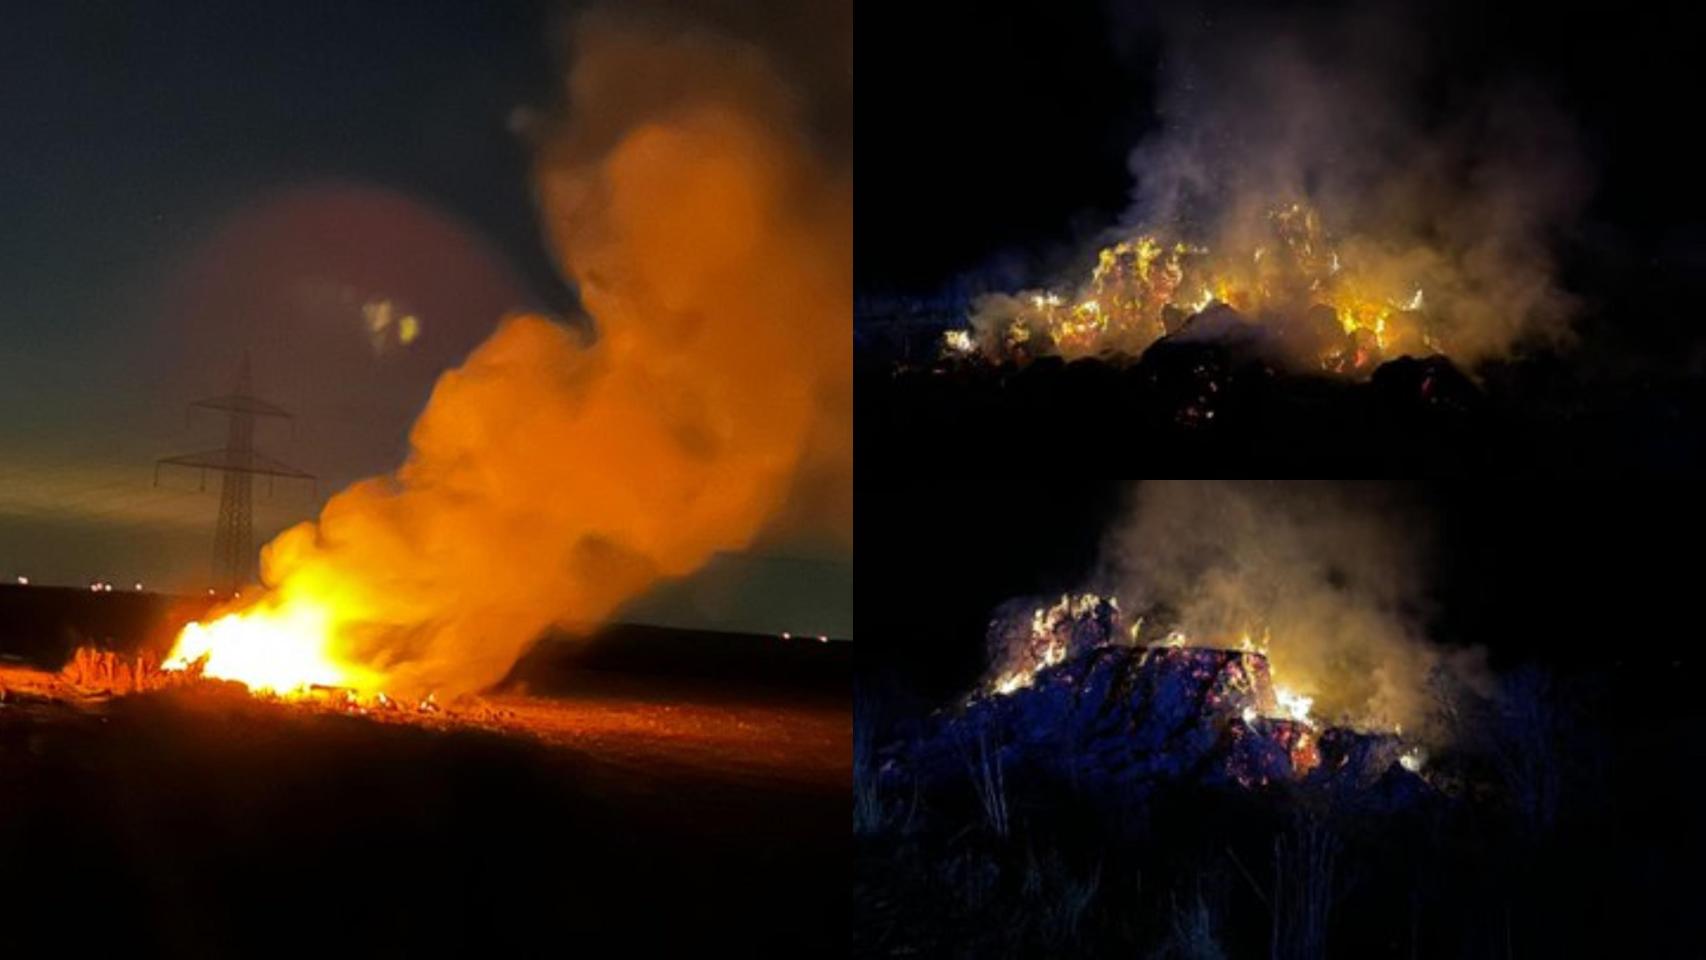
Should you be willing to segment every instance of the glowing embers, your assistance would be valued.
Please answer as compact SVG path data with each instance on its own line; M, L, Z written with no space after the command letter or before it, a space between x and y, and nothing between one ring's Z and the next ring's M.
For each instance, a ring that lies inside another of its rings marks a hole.
M1276 709L1268 659L1263 654L1238 650L1186 646L1183 634L1173 633L1165 645L1146 649L1143 659L1143 667L1163 678L1178 677L1203 712L1217 716L1258 716L1271 713Z
M1268 650L1285 642L1259 627L1199 646L1182 629L1145 631L1143 618L1126 616L1115 599L1086 592L1006 603L991 621L988 642L995 667L989 679L962 704L958 722L974 727L993 721L1006 727L1007 735L1045 750L1073 742L1116 780L1212 774L1249 788L1285 783L1372 782L1391 768L1415 776L1426 760L1417 744L1403 742L1400 731L1344 715L1334 704L1333 692L1307 674L1283 675L1290 683L1279 683ZM1327 717L1316 717L1317 694L1331 707Z
M1141 621L1124 625L1116 602L1089 593L1063 596L1052 602L1012 607L992 624L991 645L1007 654L1003 668L985 690L998 701L1007 701L1037 729L1078 722L1069 718L1085 708L1098 717L1125 716L1123 741L1097 751L1131 752L1133 769L1156 771L1193 766L1209 754L1224 749L1220 769L1246 788L1303 778L1320 766L1320 727L1312 715L1313 697L1274 682L1266 632L1216 646L1193 646L1185 633L1176 630L1140 646Z
M1341 253L1312 208L1299 202L1273 207L1257 225L1236 235L1247 245L1240 249L1235 240L1217 251L1144 233L1102 249L1089 279L1068 295L1053 290L984 297L974 308L969 329L948 331L943 340L944 356L981 355L996 362L1053 353L1069 359L1091 356L1137 356L1162 337L1192 331L1201 339L1265 339L1287 360L1333 373L1365 375L1386 359L1442 353L1423 312L1424 292L1414 281Z
M198 671L202 676L239 682L253 691L285 695L302 694L315 687L340 688L371 693L378 679L369 671L336 655L336 625L330 609L313 601L267 599L246 609L221 616L206 624L193 621L185 626L161 668L170 671Z
M1289 719L1256 716L1242 718L1230 727L1231 748L1227 762L1227 773L1244 787L1253 787L1305 777L1321 765L1319 733L1313 724Z
M989 689L996 694L1009 694L1031 685L1039 671L1114 640L1118 619L1118 601L1092 593L1062 594L1056 602L1029 610L1009 611L997 617L990 627L990 644L1001 649L1005 668L991 681Z
M1190 647L1171 644L1146 650L1145 663L1164 660L1187 673L1204 689L1203 706L1214 715L1231 718L1228 726L1235 741L1253 736L1270 744L1269 757L1250 759L1248 744L1237 744L1231 764L1235 777L1248 785L1284 777L1301 777L1321 762L1315 743L1320 729L1311 714L1314 699L1272 682L1272 668L1264 649L1258 650L1247 635L1237 650Z

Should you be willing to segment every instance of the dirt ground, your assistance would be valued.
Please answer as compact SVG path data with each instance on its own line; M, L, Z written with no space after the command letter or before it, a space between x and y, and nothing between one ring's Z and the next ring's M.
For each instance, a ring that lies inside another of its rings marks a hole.
M289 949L338 954L467 951L606 953L691 948L816 955L845 953L848 940L850 709L847 696L772 696L674 678L583 672L570 690L490 696L476 718L417 715L362 716L254 699L234 690L193 688L107 699L55 696L50 674L12 665L0 675L0 891L8 945L210 956Z

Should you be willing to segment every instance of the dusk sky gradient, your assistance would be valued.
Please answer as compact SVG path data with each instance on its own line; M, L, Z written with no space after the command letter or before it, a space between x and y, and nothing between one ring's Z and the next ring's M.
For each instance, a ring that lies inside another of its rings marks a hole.
M576 302L541 235L533 204L524 116L552 108L561 71L555 7L544 3L166 4L48 4L13 10L0 49L0 210L6 211L0 239L0 403L10 415L0 420L0 577L82 585L96 578L171 590L199 589L208 580L218 477L168 467L154 486L156 458L221 446L225 421L215 413L186 414L188 401L230 391L242 353L252 354L256 393L296 413L294 424L261 423L256 447L320 477L316 487L293 481L255 487L256 543L317 512L324 498L352 480L395 467L407 451L407 431L440 372L457 363L513 308L569 314ZM846 550L776 539L748 555L721 559L692 583L672 585L633 611L633 619L718 628L851 634L851 559ZM408 344L372 337L363 313L381 306L419 318L420 334Z

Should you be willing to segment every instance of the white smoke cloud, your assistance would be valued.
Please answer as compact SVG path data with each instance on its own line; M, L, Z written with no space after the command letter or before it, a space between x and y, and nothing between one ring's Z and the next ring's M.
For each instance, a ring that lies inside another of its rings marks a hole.
M1129 161L1136 184L1128 224L1175 229L1216 249L1252 249L1269 241L1266 220L1273 205L1301 201L1316 207L1347 261L1378 277L1397 277L1427 292L1427 313L1447 354L1466 364L1507 353L1523 341L1568 342L1571 301L1555 280L1551 236L1572 221L1591 184L1572 124L1536 84L1515 78L1475 89L1457 88L1443 47L1396 7L1379 3L1331 15L1250 12L1210 21L1198 16L1171 17L1163 61L1159 132L1136 147Z
M1295 481L1156 481L1141 483L1129 512L1108 535L1096 585L1116 596L1129 615L1163 610L1195 645L1237 647L1244 634L1266 639L1276 681L1315 699L1317 716L1364 726L1422 732L1430 716L1429 680L1435 670L1451 671L1479 683L1480 652L1448 650L1429 641L1426 632L1429 531L1412 506L1390 487Z
M1165 18L1156 131L1132 151L1133 202L1120 227L1101 239L1096 268L1056 289L986 297L974 306L970 332L987 354L1136 355L1161 336L1179 333L1213 301L1231 304L1248 324L1221 326L1206 339L1234 333L1288 366L1364 376L1386 359L1443 353L1465 368L1533 346L1568 345L1574 301L1557 281L1553 247L1585 201L1590 181L1572 124L1534 82L1512 78L1474 86L1459 82L1425 30L1395 8L1382 5L1329 14L1249 11L1215 19L1194 8L1186 15Z

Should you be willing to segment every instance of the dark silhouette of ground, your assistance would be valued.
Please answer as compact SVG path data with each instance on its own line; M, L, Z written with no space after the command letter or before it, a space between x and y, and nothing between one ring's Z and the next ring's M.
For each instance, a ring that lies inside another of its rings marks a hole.
M428 729L262 701L212 683L115 699L42 699L12 690L0 702L0 900L8 911L7 940L11 947L200 956L310 950L390 956L425 952L644 954L693 948L811 956L846 950L850 717L845 654L797 667L797 689L775 668L767 686L716 682L717 657L702 658L692 676L644 673L636 664L663 656L666 638L648 632L649 650L625 663L616 653L559 697L495 693L492 707L519 716L519 729ZM78 603L69 594L8 600L10 606L60 606L88 624L102 593ZM762 651L725 638L730 672ZM158 610L139 607L130 622L147 625Z

